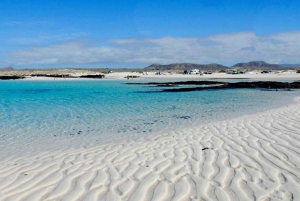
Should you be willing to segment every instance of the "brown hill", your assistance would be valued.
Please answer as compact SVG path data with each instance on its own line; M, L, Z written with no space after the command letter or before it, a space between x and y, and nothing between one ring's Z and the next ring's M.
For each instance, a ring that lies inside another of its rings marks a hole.
M300 68L300 64L279 64L282 66L286 68L296 68L296 69Z
M0 68L0 70L6 71L11 70L16 70L12 67L3 67L5 68Z
M236 68L253 69L277 69L284 68L280 65L274 64L269 64L263 61L253 61L249 62L243 63L238 63L230 67Z

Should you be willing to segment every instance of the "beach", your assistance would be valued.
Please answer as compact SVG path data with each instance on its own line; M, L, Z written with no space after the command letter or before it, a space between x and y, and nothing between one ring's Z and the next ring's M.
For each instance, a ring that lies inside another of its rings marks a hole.
M127 77L125 76L139 76L139 78L146 79L154 79L158 80L171 79L169 80L176 79L182 80L186 79L190 80L213 79L251 79L251 81L259 80L264 81L264 80L269 81L295 81L300 79L300 75L295 71L291 71L281 72L275 73L263 74L259 71L252 71L252 72L245 74L229 74L223 73L201 74L203 75L195 74L183 74L168 72L164 72L160 75L158 75L154 72L141 73L135 72L119 72L108 74L105 75L105 78L112 79L123 79Z
M140 69L136 69L137 71L130 71L126 72L126 70L118 72L104 73L103 72L108 70L92 69L34 69L30 70L0 70L0 76L23 76L29 80L79 80L77 79L83 80L87 78L79 78L80 76L91 75L104 75L104 79L120 80L121 79L126 80L129 75L130 79L127 80L137 80L142 79L159 80L157 81L166 80L186 80L194 79L192 80L205 79L250 79L254 81L256 80L279 81L295 81L300 79L300 74L295 70L286 70L274 71L271 73L263 73L259 70L252 70L247 73L243 74L230 74L214 72L211 74L183 74L182 71L162 71L164 72L156 71L146 71L144 72ZM66 78L65 74L71 76L70 78ZM41 75L47 75L51 77L44 77ZM130 78L134 76L134 79ZM57 77L52 77L55 75Z
M300 27L296 20L300 18L300 0L222 1L188 0L150 1L142 0L120 1L83 0L61 1L0 0L0 201L300 201Z
M103 144L92 143L88 146L60 146L50 150L20 154L0 155L0 200L115 200L207 200L229 200L300 200L300 109L300 97L293 100L286 100L286 105L266 111L210 123L197 125L163 133L136 137ZM292 81L299 80L299 74L247 75L203 75L151 75L142 75L144 79L199 79L206 78L229 79L236 78L256 80L287 80ZM130 73L115 73L105 77L109 79L123 79Z

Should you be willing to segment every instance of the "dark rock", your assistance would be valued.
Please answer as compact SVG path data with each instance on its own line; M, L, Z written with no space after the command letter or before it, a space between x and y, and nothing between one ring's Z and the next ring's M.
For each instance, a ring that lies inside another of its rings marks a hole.
M176 87L180 85L172 84L159 84L155 86L158 87Z
M99 79L104 78L104 75L100 74L102 75L83 75L79 77L82 78L95 78L93 79L98 78Z
M198 87L178 88L173 88L163 89L159 92L189 92L193 91L210 90L231 89L241 88L245 88L270 89L268 90L274 89L278 90L279 89L283 90L300 89L300 83L299 81L290 83L286 82L263 81L249 82L238 82L234 83L222 82L213 82L209 83L209 81L203 83L202 81L196 82L198 81L192 81L194 85L215 85L213 86L204 86ZM184 82L180 83L177 84L181 85L187 85L190 83Z
M14 79L12 80L19 79L23 79L26 77L20 76L0 76L0 80L9 80Z
M131 79L135 78L139 78L141 76L129 75L123 78Z
M36 77L45 77L60 78L74 78L68 74L31 74L31 76Z
M188 119L192 117L189 116L182 116L178 118L184 119Z

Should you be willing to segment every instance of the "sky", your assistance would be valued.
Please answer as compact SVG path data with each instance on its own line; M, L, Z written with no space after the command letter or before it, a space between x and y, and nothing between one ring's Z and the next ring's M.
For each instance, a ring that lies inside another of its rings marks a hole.
M276 64L291 64L300 63L300 0L294 0L185 0L67 0L0 0L0 67L29 68L62 68L66 67L95 68L142 68L154 63L166 64L182 62L204 64L217 63L229 66L239 62L245 62L261 60Z

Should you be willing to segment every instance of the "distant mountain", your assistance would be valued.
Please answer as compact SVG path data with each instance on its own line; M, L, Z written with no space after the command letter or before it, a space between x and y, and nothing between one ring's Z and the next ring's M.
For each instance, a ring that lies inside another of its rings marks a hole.
M250 61L252 62L242 63L238 63L230 67L238 68L237 67L248 69L248 68L255 69L275 69L282 68L282 66L281 65L273 64L269 64L263 61Z
M2 71L6 70L4 71L11 70L16 70L12 67L3 67L5 68L0 68L0 70L4 70Z
M287 67L296 68L300 68L300 64L280 64L281 66L285 67L289 68Z
M153 64L143 69L148 70L185 70L191 69L208 70L224 70L228 68L228 67L218 64L202 64L184 63L176 63L172 64L168 64L166 65L160 64Z

